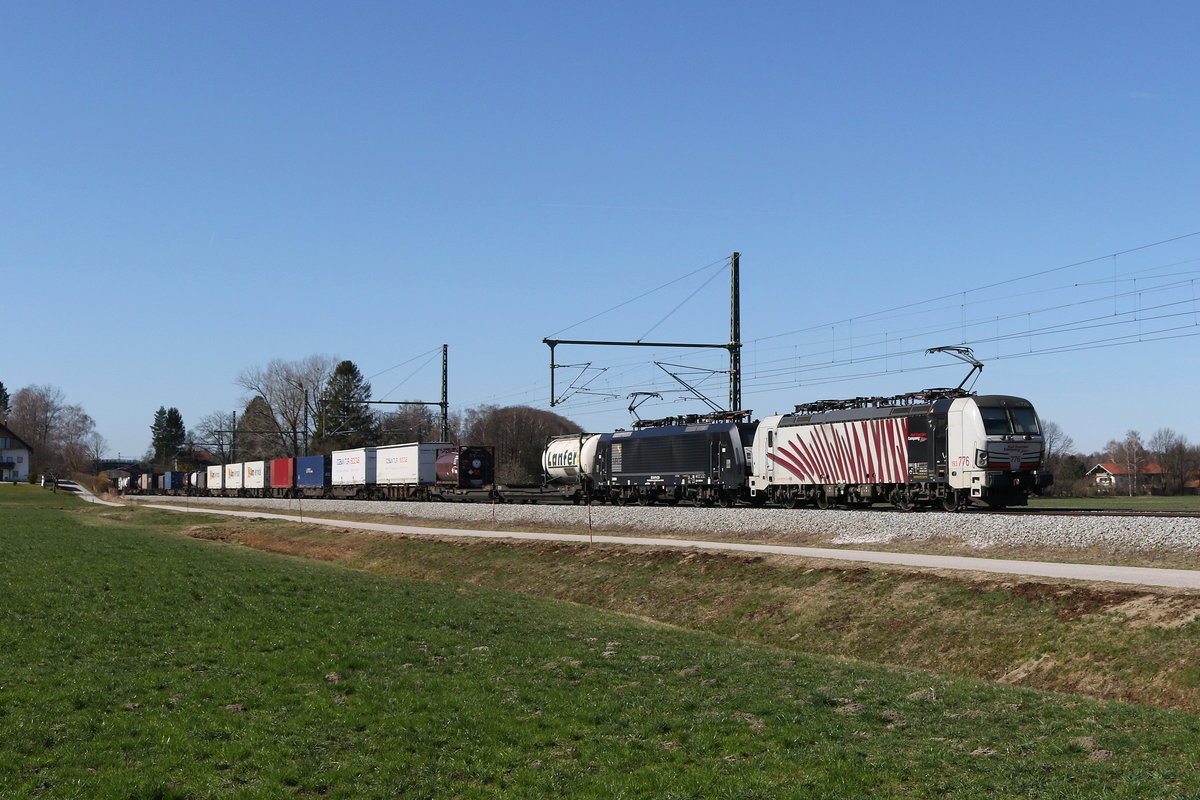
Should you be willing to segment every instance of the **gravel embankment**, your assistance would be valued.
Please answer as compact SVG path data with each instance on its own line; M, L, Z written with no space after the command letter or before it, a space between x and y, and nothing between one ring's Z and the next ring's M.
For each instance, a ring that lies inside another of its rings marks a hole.
M1119 552L1186 552L1200 550L1200 518L1038 516L1018 516L932 512L901 513L861 511L766 509L723 509L592 506L591 520L594 531L622 532L645 531L661 535L700 538L707 536L802 535L807 539L841 545L858 545L942 540L962 543L972 548L1029 547L1080 549L1098 548ZM394 515L398 517L468 523L498 523L508 528L524 525L577 529L588 526L587 506L435 503L206 498L187 501L192 505L248 506L313 516L345 514ZM132 498L146 502L186 502L183 498Z

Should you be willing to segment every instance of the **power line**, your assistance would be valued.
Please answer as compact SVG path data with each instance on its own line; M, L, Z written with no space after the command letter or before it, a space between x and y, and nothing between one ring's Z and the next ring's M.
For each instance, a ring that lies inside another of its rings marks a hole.
M900 305L867 314L852 317L835 322L830 322L752 339L750 343L758 342L821 329L830 326L868 319L897 311L914 308L955 297L961 297L985 290L1058 272L1076 267L1083 266L1160 246L1185 240L1200 235L1200 231L1194 232L1104 255L1086 259L1069 264L1037 271L1016 277L965 290L961 290L915 302Z
M547 338L553 338L562 333L566 332L646 297L716 266L728 263L729 258L724 258L705 265L695 270L620 303L614 306L550 334Z
M429 351L417 355L411 358L366 377L365 380L369 381L380 375L384 374L390 371L413 362L420 358L440 353L442 347L438 346Z

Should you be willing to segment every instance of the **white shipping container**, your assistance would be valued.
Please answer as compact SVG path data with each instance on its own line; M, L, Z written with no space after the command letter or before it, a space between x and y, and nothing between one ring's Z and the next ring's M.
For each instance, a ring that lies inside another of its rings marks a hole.
M224 488L224 467L219 465L217 466L209 466L206 471L207 473L207 488L211 490Z
M411 485L432 484L436 482L436 464L439 453L454 446L448 443L408 443L376 447L376 484L381 485Z
M331 486L349 486L374 484L376 479L376 448L369 447L347 450L335 451L330 455L331 465Z
M239 489L243 488L243 463L237 463L235 464L229 464L225 465L224 469L225 489Z
M250 489L262 489L266 487L269 477L269 469L268 462L264 461L257 461L255 462L244 462L244 469L243 488Z

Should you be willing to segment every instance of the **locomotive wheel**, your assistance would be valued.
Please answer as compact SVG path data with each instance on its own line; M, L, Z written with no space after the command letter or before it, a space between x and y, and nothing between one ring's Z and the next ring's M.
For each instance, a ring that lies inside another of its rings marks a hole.
M953 512L957 511L959 506L957 494L951 493L940 498L940 505L942 509L947 512Z
M897 493L892 500L894 506L899 509L906 512L911 512L916 508L916 504L914 500L910 495Z
M831 506L831 500L828 494L824 491L820 491L815 498L815 502L817 509L826 510Z
M731 508L734 504L734 500L732 496L726 495L722 495L719 499L719 503L721 507L726 508Z
M805 500L799 493L795 493L787 500L786 504L789 508L796 509L802 508L805 504Z
M654 495L646 494L642 494L637 497L637 504L641 506L650 506L655 504L655 499Z

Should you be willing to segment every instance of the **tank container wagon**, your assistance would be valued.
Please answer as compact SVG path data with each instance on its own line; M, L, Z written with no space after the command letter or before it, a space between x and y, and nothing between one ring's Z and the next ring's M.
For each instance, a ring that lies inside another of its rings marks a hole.
M1038 493L1053 480L1042 468L1045 445L1036 413L1029 400L1005 395L976 396L960 389L932 389L893 397L827 401L797 406L794 413L763 418L753 438L750 492L752 500L793 507L842 505L855 506L887 501L904 510L922 505L954 510L968 504L997 508L1027 504L1028 495Z
M546 443L541 460L545 485L561 498L578 503L590 500L593 475L591 470L601 435L592 433L576 433L551 437Z

